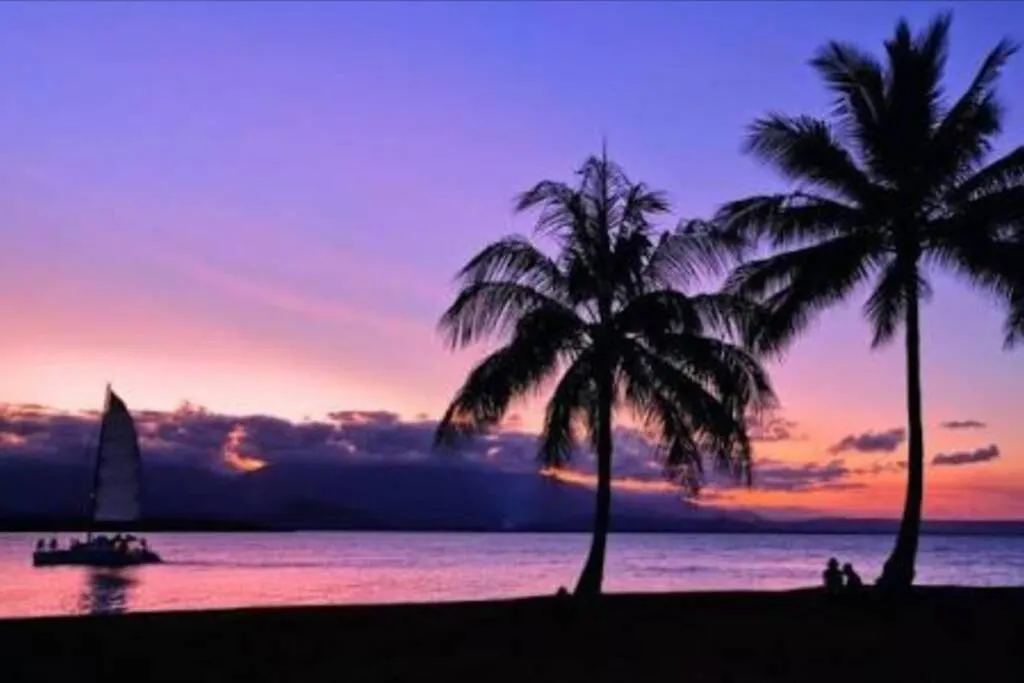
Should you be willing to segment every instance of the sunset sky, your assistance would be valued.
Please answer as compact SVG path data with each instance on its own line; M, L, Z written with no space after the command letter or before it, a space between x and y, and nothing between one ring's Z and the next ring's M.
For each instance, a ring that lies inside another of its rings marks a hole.
M408 419L437 416L479 352L448 353L433 328L452 293L451 276L472 253L490 240L531 226L511 213L512 196L541 178L570 179L573 169L607 137L610 154L633 176L669 192L677 217L703 217L725 200L782 185L738 151L745 125L767 110L824 115L829 99L806 62L825 39L846 39L877 51L901 15L919 26L940 9L955 9L947 83L958 95L984 56L1009 29L1024 41L1024 5L1013 3L370 3L196 3L0 4L0 292L0 402L40 404L62 410L97 409L108 380L133 409L171 410L186 400L223 413L318 419L336 410L388 410ZM731 503L758 508L896 517L901 505L904 441L891 431L905 425L903 361L899 345L873 353L858 301L824 316L773 371L789 436L758 443L759 458L793 467L842 467L857 486L729 493ZM1001 311L961 284L936 276L934 300L924 309L924 379L928 458L973 453L927 469L926 514L933 517L1024 518L1024 350L1002 351ZM1001 89L1009 110L1001 151L1024 142L1024 54L1008 67ZM519 410L529 428L537 406Z

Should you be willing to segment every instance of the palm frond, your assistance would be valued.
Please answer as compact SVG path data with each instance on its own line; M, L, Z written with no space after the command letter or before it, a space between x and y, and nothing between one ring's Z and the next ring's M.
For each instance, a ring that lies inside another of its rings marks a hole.
M694 311L702 322L701 328L706 333L712 333L724 339L740 342L746 348L757 351L757 340L760 327L765 324L770 312L763 306L752 298L728 291L716 292L690 296L690 303Z
M676 287L688 287L721 274L740 260L750 248L750 242L738 231L723 230L706 221L692 219L681 221L674 232L662 233L653 246L644 268L642 279L654 288Z
M671 209L667 196L664 192L653 190L643 183L636 183L626 187L621 199L622 206L620 219L623 225L633 229L645 229L649 227L651 216L667 213Z
M703 329L703 320L693 305L691 298L676 290L667 288L644 293L633 298L619 311L615 314L612 324L620 334L631 335L652 336L677 331L687 331L700 334Z
M978 170L952 190L946 198L951 204L956 205L975 200L1008 190L1024 186L1024 146L1019 146L1000 158Z
M925 255L927 261L943 267L962 277L978 289L992 296L1007 307L1007 317L1004 323L1004 346L1009 349L1024 339L1024 271L1021 265L1024 261L1024 235L1015 236L1010 239L998 239L979 230L972 232L953 229L941 234L941 238L933 241Z
M608 279L614 293L614 298L619 301L626 301L646 290L649 284L646 272L650 254L655 247L649 229L621 230L615 237L609 262Z
M788 179L823 189L848 201L864 205L873 202L874 187L869 179L847 151L836 140L828 123L808 116L789 117L773 113L754 122L749 131L744 150L777 170Z
M985 158L992 148L991 138L1001 130L1002 109L995 96L995 87L1003 67L1018 50L1018 46L1012 41L1004 39L987 55L971 84L947 113L934 133L932 143L934 158L931 165L936 173L936 182L961 175L973 168Z
M852 144L858 161L874 171L878 170L878 159L884 152L882 121L887 110L885 91L885 77L882 65L871 55L850 44L833 41L818 50L810 65L818 72L835 96L833 103L833 113L840 125L840 140Z
M652 351L686 372L688 376L700 383L721 401L731 413L740 414L759 413L776 407L777 399L769 376L757 358L745 349L715 337L677 333L654 340L650 345Z
M884 260L884 245L881 238L871 233L856 233L743 264L730 275L725 284L726 291L755 299L765 306L762 328L752 340L755 348L764 353L779 353L823 310L845 299L857 285L865 281Z
M903 263L897 258L884 268L881 276L864 305L864 313L873 326L872 348L877 348L891 341L903 320L911 298L926 299L932 294L929 283L922 277L913 264Z
M573 204L578 194L573 188L564 183L550 180L542 180L529 189L517 195L514 204L514 211L519 212L549 205L568 206Z
M983 243L987 240L1011 239L1015 236L1024 237L1024 177L1018 185L995 190L984 194L977 193L974 199L945 207L947 215L933 221L925 234L925 246L951 244L967 244L980 239Z
M1024 286L1021 286L1019 291L1015 296L1011 297L1009 304L1009 312L1004 327L1004 346L1007 348L1013 348L1019 343L1024 342Z
M468 285L461 290L452 304L443 314L438 325L439 331L449 347L453 349L463 347L491 337L507 335L512 332L521 319L530 314L541 310L546 312L552 320L579 322L578 314L563 303L528 285L501 281L483 281Z
M436 436L437 443L450 443L457 435L480 432L499 423L513 401L542 388L546 380L554 374L565 359L572 358L579 346L578 329L574 328L572 322L551 309L539 309L521 319L511 341L475 366L453 399L438 425Z
M476 254L457 274L457 280L464 286L489 281L496 281L523 284L536 289L540 292L555 299L564 300L567 295L567 285L564 274L560 270L557 263L523 236L513 235L501 239L489 245Z
M515 211L523 212L533 209L539 209L539 213L535 226L536 232L553 236L563 243L573 239L584 239L588 230L593 230L592 210L585 195L563 183L545 180L519 195L515 204Z
M767 237L774 248L779 248L832 238L852 232L869 224L869 216L857 208L829 198L799 192L795 193L754 196L726 203L716 213L714 221L726 231L736 233L752 240Z
M948 36L952 18L951 12L937 14L917 36L912 36L906 20L900 20L893 37L885 43L888 58L886 98L888 105L886 121L887 148L891 156L886 160L891 168L899 168L899 178L918 160L927 147L933 127L942 117L942 79L948 55ZM911 158L894 158L898 153L911 153Z
M580 424L585 422L585 416L593 411L596 400L595 365L592 353L584 353L568 368L556 387L547 405L537 458L546 466L561 467L569 461L574 447L581 436Z
M691 495L700 491L703 471L703 458L705 454L694 438L687 418L664 392L659 391L658 385L650 381L646 371L627 361L624 374L624 397L647 433L657 433L659 450L666 477L677 482Z
M627 389L627 398L647 421L675 433L686 433L690 441L698 445L698 451L711 456L717 467L733 472L741 471L736 462L750 451L744 410L710 392L703 384L689 376L686 371L669 360L638 345L634 344L623 360L629 365L628 373L632 387ZM665 434L668 448L672 447L671 434ZM676 456L686 454L683 448Z
M842 296L869 275L872 258L884 249L882 238L871 233L854 233L745 263L734 270L726 280L724 291L759 300L793 288L809 289L812 283L827 294L830 303Z

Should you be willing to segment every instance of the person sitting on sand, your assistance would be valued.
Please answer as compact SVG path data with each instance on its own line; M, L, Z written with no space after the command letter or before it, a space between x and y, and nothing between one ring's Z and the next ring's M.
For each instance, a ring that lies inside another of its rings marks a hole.
M863 587L863 583L861 579L854 569L851 563L845 563L842 569L842 573L845 578L845 590L849 592L855 592L860 591Z
M827 592L833 594L839 593L843 587L843 577L840 571L838 560L833 557L828 560L826 568L823 573L824 586Z

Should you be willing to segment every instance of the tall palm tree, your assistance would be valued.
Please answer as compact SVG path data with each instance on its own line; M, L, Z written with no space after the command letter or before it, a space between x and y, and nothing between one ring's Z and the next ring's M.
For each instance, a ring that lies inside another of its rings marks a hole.
M1000 42L987 56L964 94L948 102L942 87L951 15L943 14L915 36L903 20L885 45L884 62L850 44L830 42L810 62L835 97L831 119L770 114L752 123L745 150L797 185L791 192L750 197L723 205L715 218L731 237L766 238L778 254L741 264L728 278L725 290L760 300L768 308L771 322L762 330L762 342L780 349L804 329L819 311L847 299L860 284L873 286L863 310L873 329L872 349L891 341L902 324L905 334L908 436L908 473L905 505L895 545L878 584L899 589L912 585L922 504L924 450L921 397L919 304L931 294L927 274L937 267L950 271L1010 304L1004 339L1008 346L1024 337L1024 287L1020 281L1024 251L1024 146L985 165L1000 130L1003 111L995 92L1000 70L1017 49L1010 41Z
M725 262L710 237L692 223L673 233L656 231L650 219L669 210L664 196L628 179L623 170L604 155L588 159L579 172L578 186L544 180L518 197L516 211L539 209L535 233L556 247L552 256L524 236L509 236L484 248L457 274L461 290L439 324L453 350L496 335L505 342L469 373L438 426L438 442L496 426L513 401L552 388L539 441L539 460L547 466L563 466L580 440L589 442L597 457L597 489L592 546L575 590L578 595L597 595L601 588L610 511L613 444L612 419L617 408L629 408L642 426L658 436L668 473L686 486L697 483L705 453L719 466L741 477L750 474L750 450L745 415L774 401L770 380L754 355L729 340L748 329L756 308L737 295L679 292L674 286L690 286Z

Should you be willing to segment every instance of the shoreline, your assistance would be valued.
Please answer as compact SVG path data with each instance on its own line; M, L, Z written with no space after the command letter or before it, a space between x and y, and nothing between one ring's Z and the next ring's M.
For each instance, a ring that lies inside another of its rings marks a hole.
M21 526L0 524L0 534L24 534L29 535L80 534L89 531L105 533L128 532L132 533L217 534L281 534L304 533L387 534L542 535L569 535L592 534L591 530L536 528L508 529L465 528L443 529L409 528L352 528L330 527L289 528L281 527L231 526L190 527L186 526L112 525L92 529L87 525ZM753 528L702 528L684 529L610 530L609 535L623 536L638 535L698 535L741 536L774 535L799 536L894 536L898 522L891 522L892 527L810 528L799 526L766 526ZM1024 522L1012 521L996 523L951 523L943 527L923 528L919 537L974 538L1024 538Z
M902 600L886 600L870 591L860 596L826 596L819 590L670 593L666 594L611 594L589 603L550 597L471 602L301 607L131 613L114 616L57 616L0 620L0 660L10 681L101 680L127 665L136 679L158 681L289 681L456 680L497 681L569 680L606 681L681 679L697 681L873 681L880 680L979 681L1020 680L1020 636L1024 629L1024 588L972 588L943 586L919 588Z

